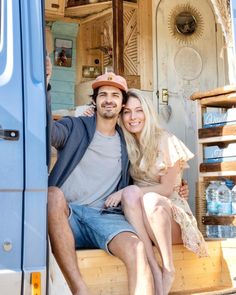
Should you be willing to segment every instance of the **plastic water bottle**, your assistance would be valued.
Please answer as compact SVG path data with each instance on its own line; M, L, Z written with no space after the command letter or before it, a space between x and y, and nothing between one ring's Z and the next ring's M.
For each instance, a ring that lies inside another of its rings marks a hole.
M219 183L216 181L210 181L210 183L206 190L206 194L207 210L207 215L217 215L218 213L218 191ZM218 236L218 226L216 225L208 225L206 226L207 236L210 238L217 238Z
M210 215L217 215L218 213L218 190L219 184L215 181L210 181L210 183L206 190L206 194L207 208L207 214Z
M220 185L217 190L218 192L218 202L219 200L218 207L218 215L231 215L232 213L232 209L231 194L231 190L226 186L225 182L221 182Z
M225 182L226 185L231 191L234 186L234 181L230 179L226 179Z
M236 185L232 188L231 193L232 207L232 214L236 214Z
M221 182L220 186L219 186L217 191L218 191L219 204L218 205L218 215L231 215L232 211L231 192L231 190L226 186L225 182ZM231 226L225 225L221 225L218 227L219 233L219 237L222 238L230 238L231 236Z
M232 188L231 192L232 206L232 214L236 215L236 185ZM236 226L232 226L231 231L231 236L232 238L236 238Z

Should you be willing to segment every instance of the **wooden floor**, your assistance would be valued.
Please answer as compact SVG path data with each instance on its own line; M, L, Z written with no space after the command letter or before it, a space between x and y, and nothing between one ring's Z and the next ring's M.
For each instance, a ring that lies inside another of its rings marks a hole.
M174 262L176 270L176 277L170 294L174 295L189 294L195 295L200 294L212 294L216 295L225 294L236 294L236 269L236 239L221 240L208 241L209 257L205 258L199 258L181 245L177 245L173 246L174 252ZM80 269L85 281L88 285L92 295L128 295L126 270L124 265L119 259L109 255L101 250L81 250L77 252L78 262Z

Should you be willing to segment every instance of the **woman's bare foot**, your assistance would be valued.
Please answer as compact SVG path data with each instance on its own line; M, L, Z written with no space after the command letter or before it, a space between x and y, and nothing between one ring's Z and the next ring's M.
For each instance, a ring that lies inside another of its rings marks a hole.
M73 295L89 295L89 292L87 287L86 284L83 283L81 284L80 285L79 291L78 289L76 292L72 292Z
M171 271L165 270L163 270L163 293L164 295L168 295L170 291L174 281L175 275L175 270Z
M154 281L155 293L155 295L164 295L163 290L163 277L161 268L155 266L155 271L153 268L152 271Z

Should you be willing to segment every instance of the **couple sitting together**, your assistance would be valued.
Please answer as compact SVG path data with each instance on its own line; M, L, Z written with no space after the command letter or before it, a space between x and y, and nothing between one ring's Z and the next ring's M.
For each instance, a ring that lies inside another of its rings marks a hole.
M73 295L89 295L89 291L81 276L77 262L75 249L83 249L100 248L121 259L127 268L129 295L165 295L169 293L173 282L175 272L172 254L172 244L183 244L198 255L207 256L206 246L203 238L197 227L196 221L186 200L186 188L181 186L182 175L183 169L187 167L187 161L194 156L180 140L160 127L154 105L137 89L128 90L125 78L112 73L107 73L96 78L92 85L93 91L92 99L96 108L94 116L66 117L52 123L51 134L52 145L58 150L58 159L49 177L48 215L49 233L53 253ZM156 260L153 249L153 244L158 248L162 262L160 266Z

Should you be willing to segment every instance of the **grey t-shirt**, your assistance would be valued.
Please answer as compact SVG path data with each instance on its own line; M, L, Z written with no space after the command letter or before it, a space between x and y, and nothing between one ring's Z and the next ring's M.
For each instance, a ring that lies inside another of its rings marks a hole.
M107 196L109 196L116 188L121 176L121 151L120 138L118 132L113 136L105 136L96 131L93 139L86 151L82 159L62 186L61 188L65 195L67 201L83 205L87 205L94 208L100 209L104 206L104 202Z

